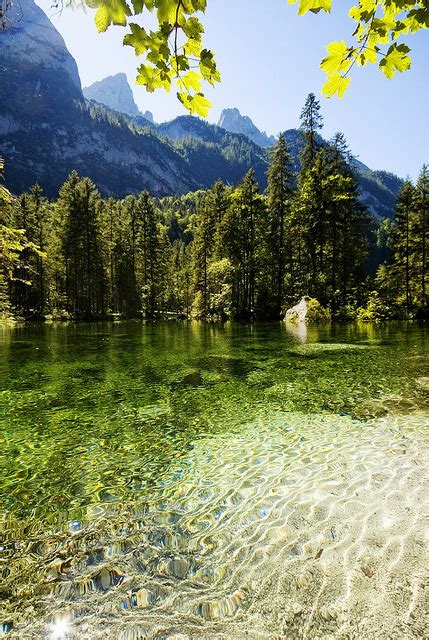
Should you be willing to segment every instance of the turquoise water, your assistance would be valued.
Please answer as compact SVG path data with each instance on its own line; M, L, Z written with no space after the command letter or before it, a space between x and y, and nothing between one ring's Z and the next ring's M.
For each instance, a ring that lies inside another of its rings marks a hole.
M42 325L1 329L0 338L0 417L2 440L1 525L2 631L12 638L241 638L418 637L427 627L421 616L424 473L429 406L428 329L414 324L350 325L292 330L283 325L210 325L197 323ZM377 607L371 590L379 594Z

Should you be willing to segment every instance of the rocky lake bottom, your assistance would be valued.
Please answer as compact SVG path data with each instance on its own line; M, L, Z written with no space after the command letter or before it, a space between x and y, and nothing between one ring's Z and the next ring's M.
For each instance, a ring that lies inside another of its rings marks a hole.
M195 323L119 323L91 325L45 325L5 328L0 335L0 416L2 439L0 586L2 632L6 638L219 639L415 639L428 636L427 591L429 373L427 328L414 324L324 326L295 332L282 324L210 325Z

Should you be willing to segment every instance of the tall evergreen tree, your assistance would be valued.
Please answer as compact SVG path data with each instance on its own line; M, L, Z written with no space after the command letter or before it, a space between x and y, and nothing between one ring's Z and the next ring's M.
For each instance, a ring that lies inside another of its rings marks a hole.
M196 222L192 245L194 287L196 294L194 305L194 313L200 318L212 313L211 291L213 288L209 275L212 271L210 267L211 262L223 256L223 249L220 242L219 233L220 226L228 208L229 202L227 191L222 181L218 180L206 194L200 205L200 209L196 216Z
M37 247L33 244L28 242L22 229L15 228L14 199L8 189L2 184L4 163L3 159L0 156L0 319L12 317L11 291L13 286L17 281L17 274L21 269L23 262L22 256L31 251L37 255L38 251ZM28 281L25 285L29 286Z
M18 227L23 229L29 242L37 246L40 250L36 253L30 249L25 250L21 257L21 264L19 277L14 288L13 297L15 306L26 316L33 314L40 316L45 313L48 303L50 289L49 275L44 253L49 242L51 219L51 209L39 185L35 184L28 193L23 193L15 203L15 222ZM31 281L31 287L26 283Z
M376 283L382 294L384 301L392 306L392 312L401 315L423 317L428 317L428 304L427 293L429 285L429 278L427 266L427 249L429 241L429 171L424 165L415 187L408 179L404 184L397 199L396 213L394 223L388 228L389 244L392 253L390 259L386 264L379 266Z
M420 313L427 317L429 310L428 292L429 288L429 273L428 264L429 238L429 167L424 164L417 180L415 202L416 220L415 231L417 238L417 249L419 254L417 261L419 265L420 279L420 292L418 298L418 303L421 310Z
M293 189L293 174L292 169L293 163L287 147L285 136L281 134L277 142L271 150L268 174L267 202L268 210L268 232L267 236L268 248L267 262L271 273L271 288L273 300L273 315L279 317L285 295L285 281L286 265L292 281L294 276L293 242L289 226L291 210Z
M349 294L357 287L359 281L363 280L363 273L368 247L368 232L369 218L368 213L359 201L359 194L357 182L351 164L353 160L345 136L341 133L336 133L333 137L327 150L329 161L326 184L327 192L327 234L328 252L327 261L331 263L330 273L327 274L327 292L331 305L335 309L338 304L345 305Z
M320 112L320 103L316 98L314 94L310 93L307 98L300 117L301 121L300 129L304 132L305 138L305 145L301 154L301 164L304 172L313 165L316 158L316 154L320 147L317 137L317 132L323 128L323 118Z
M136 203L133 235L135 233L137 266L136 264L137 287L140 297L142 311L149 317L154 317L160 306L161 299L163 268L162 253L162 243L153 200L145 190L140 195Z
M405 288L405 301L407 312L410 311L412 298L411 291L411 277L412 237L411 232L413 221L413 212L416 195L416 190L408 179L404 184L399 194L396 207L394 239L394 268L397 274L396 283L397 291L401 291Z
M192 245L194 286L197 296L196 312L199 317L204 317L210 309L210 302L208 292L208 274L209 264L212 258L214 251L217 226L217 217L216 213L207 197L203 203L201 210L197 217L197 224L194 233Z
M65 263L66 285L66 295L68 310L76 316L89 318L105 311L104 298L104 274L103 270L98 213L99 194L94 184L87 178L80 179L77 173L73 171L60 190L57 206L61 213L64 227L64 233L62 241L62 251Z
M315 297L325 304L329 304L335 308L346 304L347 296L351 294L363 272L363 267L366 256L368 215L358 200L358 190L356 180L348 163L347 145L343 136L337 134L330 146L321 148L317 151L313 164L303 168L298 181L298 188L294 203L292 220L298 253L299 269L301 276L300 293Z
M253 170L249 170L241 183L231 197L231 204L223 220L221 231L226 252L233 269L232 302L235 316L247 319L252 317L255 311L256 285L258 262L258 251L260 244L260 231L265 210L265 206L257 184L255 180Z

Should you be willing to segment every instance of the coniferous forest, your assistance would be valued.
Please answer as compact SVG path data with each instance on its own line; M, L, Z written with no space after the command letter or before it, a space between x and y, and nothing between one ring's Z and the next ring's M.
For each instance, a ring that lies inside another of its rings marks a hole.
M283 134L270 151L267 190L262 194L251 169L236 187L217 181L210 190L155 199L146 192L119 200L101 197L94 182L73 171L60 189L57 200L49 201L36 183L28 192L4 201L1 213L1 312L4 317L97 319L106 317L143 318L172 316L206 319L278 319L305 294L318 300L338 320L428 317L429 169L424 165L416 184L406 180L399 195L394 220L375 220L359 201L359 193L345 136L338 132L327 145L317 134L323 125L319 102L310 93L300 117L306 143L301 154L301 169L297 176Z
M8 640L243 640L387 640L429 638L425 560L429 406L429 188L428 141L422 106L427 103L427 77L429 10L428 0L291 0L287 3L197 0L88 0L51 3L41 0L0 0L0 459L0 635ZM172 103L136 93L140 89L171 91L187 114L175 117ZM358 79L368 66L387 77L410 74L380 89L371 72ZM308 85L320 87L320 71L325 72L326 115ZM330 42L321 61L321 48L337 29L346 39ZM218 124L206 120L222 72L214 109ZM299 15L282 19L287 4ZM100 36L87 30L88 13Z

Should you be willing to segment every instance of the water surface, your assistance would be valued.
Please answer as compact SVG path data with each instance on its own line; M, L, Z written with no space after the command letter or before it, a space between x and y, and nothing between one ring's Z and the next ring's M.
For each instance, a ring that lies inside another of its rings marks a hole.
M92 325L59 325L6 328L0 333L1 521L0 565L3 633L12 638L178 638L318 638L420 638L429 633L423 605L425 538L424 524L429 406L428 330L416 324L348 325L289 332L284 325L234 325L120 323Z

